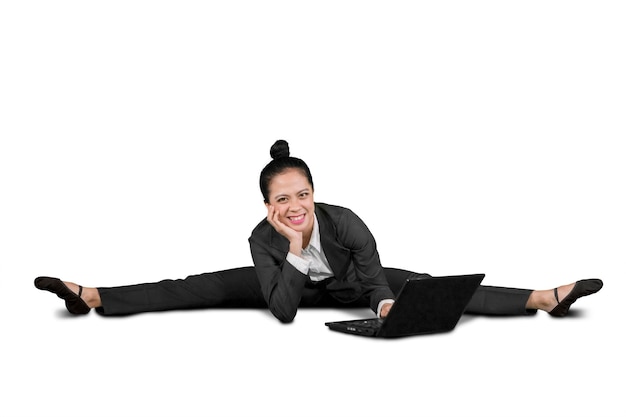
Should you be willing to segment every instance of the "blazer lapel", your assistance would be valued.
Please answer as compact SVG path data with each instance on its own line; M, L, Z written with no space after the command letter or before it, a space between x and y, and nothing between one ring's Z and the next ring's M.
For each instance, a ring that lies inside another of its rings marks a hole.
M317 219L319 224L321 245L325 255L336 278L345 277L350 263L350 251L338 243L336 236L336 228L329 216L321 210L316 207L316 211Z

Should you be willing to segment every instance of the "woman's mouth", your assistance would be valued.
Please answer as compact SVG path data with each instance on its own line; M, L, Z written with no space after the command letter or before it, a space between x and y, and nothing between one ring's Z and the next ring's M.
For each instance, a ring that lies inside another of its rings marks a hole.
M288 217L288 218L293 225L299 225L303 223L305 218L305 214L300 214L302 215Z

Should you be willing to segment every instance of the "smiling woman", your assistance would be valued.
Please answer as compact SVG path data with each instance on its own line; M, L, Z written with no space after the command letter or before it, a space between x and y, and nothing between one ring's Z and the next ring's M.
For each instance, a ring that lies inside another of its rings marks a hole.
M380 317L385 317L393 306L394 298L407 278L422 275L416 272L382 267L374 238L364 222L348 208L315 202L313 179L308 166L303 160L291 156L287 141L279 140L271 148L272 161L265 166L260 175L260 186L268 216L256 226L249 239L254 266L190 276L182 279L115 287L84 288L77 284L50 277L39 277L34 281L37 288L52 292L65 301L67 309L74 314L86 314L93 308L102 315L124 315L144 312L180 309L220 307L267 307L277 319L283 322L293 322L299 307L370 307ZM548 290L537 290L484 286L478 287L466 310L470 313L498 315L530 315L541 309L555 316L565 316L577 298L595 293L603 287L600 279L586 279Z

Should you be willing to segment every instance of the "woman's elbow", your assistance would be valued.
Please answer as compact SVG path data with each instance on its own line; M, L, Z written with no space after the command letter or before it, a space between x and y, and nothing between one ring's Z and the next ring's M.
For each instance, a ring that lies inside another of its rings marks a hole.
M297 313L297 308L287 308L289 309L281 308L275 308L270 309L275 318L277 318L280 322L285 324L293 322Z

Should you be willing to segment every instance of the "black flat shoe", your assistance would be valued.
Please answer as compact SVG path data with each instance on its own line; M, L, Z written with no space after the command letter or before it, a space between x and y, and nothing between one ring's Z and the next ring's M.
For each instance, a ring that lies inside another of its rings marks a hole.
M578 298L596 293L598 291L602 288L603 284L602 280L598 279L584 279L576 282L569 294L561 301L559 301L557 289L554 289L554 294L558 304L556 307L549 312L550 315L558 317L562 317L567 314L571 306Z
M79 285L79 293L76 294L72 291L58 278L44 277L39 277L35 279L34 284L38 289L50 291L65 301L66 307L69 312L76 315L87 314L91 309L81 298L83 287Z

